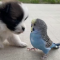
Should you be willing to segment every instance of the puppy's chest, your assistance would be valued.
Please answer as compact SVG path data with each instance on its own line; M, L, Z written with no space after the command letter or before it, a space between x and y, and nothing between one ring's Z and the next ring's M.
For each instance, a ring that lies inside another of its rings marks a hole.
M4 39L8 38L9 34L10 36L10 31L9 31L4 23L0 20L0 39L4 40Z
M0 39L4 40L7 39L10 35L10 33L6 31L2 32L0 32Z

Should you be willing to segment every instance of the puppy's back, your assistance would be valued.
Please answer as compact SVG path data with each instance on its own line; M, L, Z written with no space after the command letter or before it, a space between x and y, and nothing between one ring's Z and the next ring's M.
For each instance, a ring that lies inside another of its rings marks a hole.
M19 0L2 0L2 2L17 2Z

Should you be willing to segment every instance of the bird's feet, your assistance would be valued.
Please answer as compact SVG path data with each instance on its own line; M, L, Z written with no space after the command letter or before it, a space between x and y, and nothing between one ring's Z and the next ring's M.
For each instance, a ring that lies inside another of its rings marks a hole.
M46 58L47 58L47 54L45 54L40 58L43 60Z
M36 48L26 48L30 51L30 50L34 50L35 52Z

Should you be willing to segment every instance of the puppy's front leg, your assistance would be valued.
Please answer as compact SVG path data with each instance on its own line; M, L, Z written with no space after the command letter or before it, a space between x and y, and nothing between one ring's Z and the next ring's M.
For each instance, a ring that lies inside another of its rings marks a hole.
M18 35L14 34L12 35L8 38L8 42L12 45L23 47L26 47L27 45L27 44L21 41Z
M0 49L5 47L4 46L4 45L2 40L0 40Z

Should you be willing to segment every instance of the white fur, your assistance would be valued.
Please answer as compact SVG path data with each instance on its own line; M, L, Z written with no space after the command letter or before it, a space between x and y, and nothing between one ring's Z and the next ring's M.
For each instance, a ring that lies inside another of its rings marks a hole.
M27 46L26 43L22 42L19 37L19 36L15 34L7 28L5 24L1 21L0 22L0 48L3 48L4 47L3 42L6 38L11 45L20 46L22 47ZM21 26L25 26L23 25L23 21L28 14L27 11L28 10L24 8L26 7L22 5L24 4L19 5L21 6L24 12L24 17L21 23L16 27L17 29L16 33L17 32L20 31L21 27ZM3 3L1 2L0 2L1 4Z
M17 32L21 31L22 33L22 27L25 27L24 22L25 19L28 15L28 10L26 6L22 3L20 4L19 4L23 10L24 14L24 16L22 20L22 23L21 21L19 25L18 23L18 27L17 25L15 32Z

